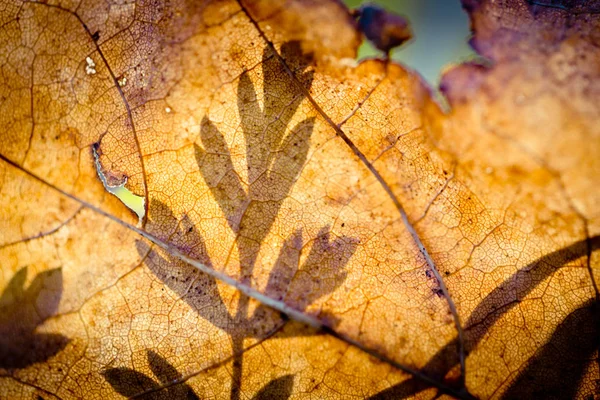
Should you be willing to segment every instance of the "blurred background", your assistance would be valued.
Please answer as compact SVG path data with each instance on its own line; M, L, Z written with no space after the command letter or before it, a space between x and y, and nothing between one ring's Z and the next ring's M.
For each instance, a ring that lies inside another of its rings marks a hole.
M409 20L413 35L413 39L399 48L392 51L392 58L419 72L430 84L434 89L438 86L440 74L447 66L476 58L475 54L468 44L470 33L468 15L463 11L460 0L378 0L374 1L344 0L345 4L351 9L356 8L363 4L373 4L381 6L387 10L404 16ZM358 59L382 55L371 44L365 41L359 49Z

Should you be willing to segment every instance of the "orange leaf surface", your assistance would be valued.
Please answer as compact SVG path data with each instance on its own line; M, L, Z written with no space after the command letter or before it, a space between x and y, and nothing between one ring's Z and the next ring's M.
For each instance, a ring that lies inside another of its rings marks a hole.
M473 25L472 45L489 62L460 64L446 72L440 86L450 105L444 113L416 72L383 60L353 61L362 35L352 14L336 1L246 1L26 2L10 0L0 7L0 395L4 398L338 398L594 398L599 391L600 190L600 3L593 1L462 0ZM141 219L107 190L123 185L145 201ZM390 18L386 21L405 36L408 31L403 20ZM364 16L360 24L371 39L378 33Z

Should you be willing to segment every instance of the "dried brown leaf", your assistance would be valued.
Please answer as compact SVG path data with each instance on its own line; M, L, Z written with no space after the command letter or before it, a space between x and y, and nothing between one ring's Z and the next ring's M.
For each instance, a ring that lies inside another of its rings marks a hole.
M490 65L462 64L445 73L441 85L452 109L442 112L417 74L398 65L376 60L353 63L360 34L350 13L337 2L314 1L96 2L23 2L11 0L0 10L0 258L2 295L0 299L0 396L10 398L65 398L137 396L148 398L432 398L438 396L587 398L598 394L598 305L600 210L600 105L600 7L596 1L463 1L472 18L473 44ZM122 184L145 200L146 212L141 220L105 189L98 172L110 187Z

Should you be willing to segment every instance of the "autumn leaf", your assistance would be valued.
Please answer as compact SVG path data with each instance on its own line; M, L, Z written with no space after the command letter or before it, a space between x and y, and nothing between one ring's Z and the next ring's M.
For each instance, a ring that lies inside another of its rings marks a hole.
M600 54L600 3L592 1L463 0L474 30L471 44L486 62L456 65L443 75L441 87L450 108L442 110L417 74L386 59L354 62L362 34L385 51L407 38L408 26L399 17L352 12L335 1L247 1L25 2L12 0L0 8L0 288L0 397L5 398L367 398L595 398L600 380L598 316L600 267L600 193L596 188L600 174ZM111 193L119 188L143 199L141 218Z

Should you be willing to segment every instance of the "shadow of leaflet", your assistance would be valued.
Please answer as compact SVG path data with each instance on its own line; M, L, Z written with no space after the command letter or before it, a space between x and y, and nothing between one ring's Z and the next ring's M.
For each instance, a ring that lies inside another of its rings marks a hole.
M274 379L262 388L252 400L273 400L271 399L287 400L291 395L293 387L293 375L285 375L279 378Z
M150 368L157 380L154 379L144 374L128 368L113 368L103 371L102 374L105 378L118 393L124 396L142 398L147 400L154 399L162 399L166 398L195 400L199 398L187 384L183 383L172 385L173 382L183 377L175 368L159 355L151 350L147 350L146 353Z
M188 384L179 381L183 379L182 374L162 357L151 350L147 350L146 354L151 371L155 378L128 368L111 368L101 372L105 378L118 393L129 398L135 398L147 400L176 399L199 400L199 398ZM291 394L293 379L293 375L286 375L268 382L252 400L287 399Z
M70 340L64 336L59 334L36 333L36 328L57 311L63 289L62 280L62 270L58 268L45 271L37 275L26 290L24 286L27 275L27 267L22 267L12 278L0 297L0 368L11 369L24 368L35 363L45 361L63 349Z
M476 348L483 337L502 315L509 311L549 276L567 263L592 253L600 248L600 235L586 240L578 241L571 245L545 255L522 268L506 280L485 297L474 310L465 325L464 333L465 341L465 349L467 354ZM449 371L459 363L457 345L457 341L453 340L435 354L422 370L441 380ZM413 378L391 387L371 397L371 400L393 399L409 397L429 387L429 386ZM513 301L507 301L508 296L513 297ZM458 382L458 386L464 386L464 382ZM529 374L528 376L540 377L537 375Z
M235 235L240 267L240 281L249 286L261 245L276 219L280 209L303 168L308 152L315 118L304 119L288 131L288 126L303 99L278 59L266 48L263 54L262 70L264 82L263 95L263 110L259 107L255 88L247 73L242 74L239 81L237 105L245 141L248 176L247 189L234 169L230 151L223 135L210 120L204 118L201 125L202 147L195 145L195 153L200 172ZM136 246L151 271L204 318L230 336L232 344L233 364L231 399L239 399L245 338L262 338L282 321L277 312L261 305L249 316L249 298L241 295L231 314L219 292L215 279L201 273L173 257L149 249L147 244L140 241ZM319 298L334 291L346 278L345 266L356 250L358 240L344 236L331 239L330 227L324 226L310 242L311 246L305 261L300 264L300 254L305 245L301 229L297 229L286 239L270 272L265 290L266 294L301 311ZM171 243L190 256L212 268L212 263L207 253L204 239L186 214L179 220L164 203L150 199L148 230L162 239ZM282 57L298 68L300 80L310 87L313 77L311 72L302 72L312 60L301 55L298 43L290 42L281 47ZM258 394L291 393L294 377L290 375L270 381ZM330 317L327 323L333 325L337 322ZM147 380L145 384L151 390L151 383Z

